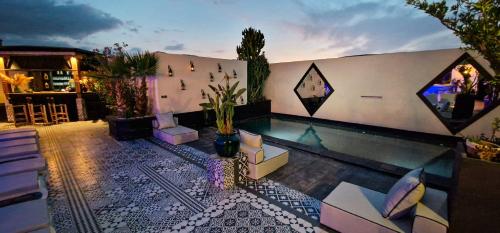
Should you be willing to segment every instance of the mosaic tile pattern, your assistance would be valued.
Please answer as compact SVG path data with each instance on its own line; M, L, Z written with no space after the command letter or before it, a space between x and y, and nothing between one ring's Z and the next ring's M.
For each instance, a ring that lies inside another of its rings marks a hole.
M287 187L279 183L264 177L256 181L249 179L242 180L240 187L249 190L251 190L291 208L299 213L296 214L302 214L309 217L314 221L319 221L321 201L293 189ZM202 166L207 166L208 162L206 153L200 151L185 145L175 146L154 138L150 138L149 140L162 147L180 156L186 156L186 158L192 161L197 161Z
M227 190L221 190L208 181L206 170L206 154L186 146L174 146L143 140L116 142L108 136L106 123L75 122L49 127L39 127L43 153L49 162L49 201L51 217L57 232L193 232L320 232L319 223L307 214L307 208L303 212L285 205L273 198L273 190L286 196L289 201L296 200L304 202L309 199L305 195L264 179L257 182L249 181L238 187ZM309 205L316 209L315 202ZM93 223L99 228L94 230Z

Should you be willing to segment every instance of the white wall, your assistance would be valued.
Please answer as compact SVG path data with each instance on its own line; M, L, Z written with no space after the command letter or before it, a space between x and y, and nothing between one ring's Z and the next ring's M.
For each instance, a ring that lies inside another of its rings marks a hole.
M335 91L313 116L318 118L371 125L422 132L446 135L452 135L433 113L416 94L423 87L459 57L463 54L463 50L455 49L442 50L361 56L307 61L302 61L271 64L271 76L266 80L265 96L272 101L272 112L304 116L310 116L307 112L293 90L311 64L314 62ZM495 116L500 116L500 108L496 108L461 132L464 135L478 134L482 132L489 133L490 123ZM485 61L478 57L474 56L482 66L492 73ZM382 99L370 98L363 98L360 96L382 96Z
M149 95L152 99L153 106L153 113L173 111L175 113L180 113L198 111L203 109L198 105L203 102L208 102L208 98L202 100L201 89L204 89L205 93L213 95L213 93L207 85L211 84L215 86L218 84L224 84L223 78L226 71L230 77L233 77L233 68L237 74L237 79L231 79L231 84L239 80L239 88L247 88L247 63L245 61L211 58L189 55L169 54L161 52L155 52L159 59L159 65L156 76L150 79ZM168 76L168 64L172 69L174 74L172 78ZM183 80L186 86L186 90L181 90L180 80ZM212 72L214 76L214 82L210 82L209 76L209 72ZM194 63L195 70L193 73L190 69L190 61ZM220 63L222 68L222 73L218 72L218 63ZM247 101L246 91L243 96L245 105ZM164 94L168 98L161 98ZM242 104L239 100L237 104Z

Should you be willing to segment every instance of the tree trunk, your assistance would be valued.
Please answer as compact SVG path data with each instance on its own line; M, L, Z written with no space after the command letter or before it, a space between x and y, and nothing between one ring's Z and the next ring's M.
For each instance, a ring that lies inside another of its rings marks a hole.
M148 105L147 92L147 88L146 77L142 77L141 80L139 91L136 92L136 102L135 107L137 114L141 116L145 116L147 113Z

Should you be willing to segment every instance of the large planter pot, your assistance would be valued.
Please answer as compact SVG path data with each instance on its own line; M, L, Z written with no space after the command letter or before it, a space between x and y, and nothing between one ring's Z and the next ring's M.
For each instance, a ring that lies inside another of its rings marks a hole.
M240 140L235 131L231 134L219 134L217 131L216 136L216 138L214 142L214 146L216 151L219 156L226 157L232 157L236 155L236 154L239 150L240 144Z
M491 221L491 219L500 219L500 212L498 208L500 204L500 178L500 163L496 163L465 157L460 160L460 166L457 173L455 189L450 191L450 212L449 214L451 223L449 232L495 232L498 227L498 221Z
M457 94L455 100L455 105L452 114L452 118L455 119L467 119L471 117L472 117L474 108L475 101L475 97L473 95L463 94Z
M119 118L115 116L108 116L107 118L109 126L109 132L111 136L118 140L131 140L141 138L146 138L152 136L152 122L155 116L138 117L130 118Z

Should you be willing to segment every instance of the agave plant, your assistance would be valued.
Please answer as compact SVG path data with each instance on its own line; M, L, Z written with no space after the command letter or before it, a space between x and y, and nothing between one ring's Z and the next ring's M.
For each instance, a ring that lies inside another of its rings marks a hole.
M216 94L213 98L209 93L208 95L209 103L201 103L200 105L204 110L211 109L215 110L217 128L219 133L224 135L228 135L233 133L233 125L234 107L237 103L238 98L246 91L246 88L237 89L239 81L230 86L229 80L229 76L226 74L224 78L226 84L222 86L220 84L216 87L211 85L208 87Z
M12 77L10 77L4 74L0 73L0 80L3 80L8 83L14 86L15 90L15 92L19 92L21 91L20 88L29 84L33 78L34 77L28 77L24 74L16 74Z
M135 79L136 85L138 87L135 93L135 113L140 116L146 115L148 111L148 105L147 88L146 77L149 76L155 75L158 65L158 61L157 57L153 54L147 51L143 52L144 53L138 52L137 54L131 55L127 53L126 56L128 62L131 70L131 74L133 77L140 78L139 85Z

